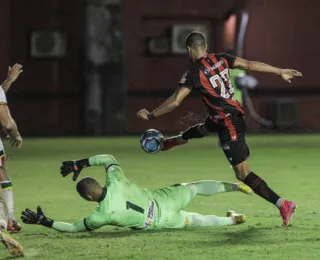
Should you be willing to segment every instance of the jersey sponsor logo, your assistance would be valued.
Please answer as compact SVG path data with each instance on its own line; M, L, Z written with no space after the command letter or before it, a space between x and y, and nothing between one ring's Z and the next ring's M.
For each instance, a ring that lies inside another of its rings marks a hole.
M223 65L224 61L223 63L223 60L222 60L210 67L212 69L210 70L215 70L216 69L222 65Z
M226 150L230 150L230 146L226 144L223 146L223 150L228 151Z
M204 72L206 76L207 75L210 75L210 69L209 68L205 68Z
M152 226L153 221L155 220L156 214L156 208L155 201L150 201L149 203L149 207L147 217L144 223L145 227L146 228Z
M154 219L155 217L155 203L154 201L150 201L149 206L148 214L147 217L151 219Z

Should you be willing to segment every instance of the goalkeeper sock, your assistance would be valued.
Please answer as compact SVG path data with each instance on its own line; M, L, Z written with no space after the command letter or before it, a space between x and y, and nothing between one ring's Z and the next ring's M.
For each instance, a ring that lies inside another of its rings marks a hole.
M198 124L196 125L195 125L187 129L187 130L183 132L181 137L183 140L187 140L195 138L201 138L205 136L199 132L199 126L202 124Z
M8 215L9 219L15 219L14 216L14 206L12 182L10 181L2 181L1 184L2 189L2 193L3 199L6 204L8 211Z
M221 226L236 225L235 220L229 217L220 217L213 215L203 215L196 213L191 213L192 215L192 227L206 227Z
M266 182L254 173L252 172L250 172L246 177L243 182L247 185L258 195L271 203L277 205L275 206L279 206L276 204L282 204L278 202L281 201L280 197L272 190L269 187Z
M236 191L238 187L237 184L230 183L226 182L221 182L209 180L204 180L206 181L201 181L190 184L196 189L196 193L197 195L208 196L215 195L213 194L227 192Z

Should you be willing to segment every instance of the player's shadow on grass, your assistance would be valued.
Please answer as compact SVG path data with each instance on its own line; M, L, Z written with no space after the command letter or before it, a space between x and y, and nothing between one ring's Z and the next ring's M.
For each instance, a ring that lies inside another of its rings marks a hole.
M218 246L248 244L248 240L250 243L250 245L262 245L266 243L269 245L273 245L273 244L277 245L280 243L288 243L288 242L292 243L299 242L304 241L302 242L318 243L320 240L320 238L314 237L305 238L304 236L300 236L294 235L287 237L283 239L277 239L273 241L269 239L269 235L265 234L270 230L270 233L279 232L276 230L282 230L286 228L278 226L276 227L265 227L253 228L249 227L243 230L238 230L234 231L230 230L223 232L218 232L215 240L197 241L199 242L195 244L198 246L200 245L204 247L213 246ZM293 226L293 234L301 229ZM290 231L291 227L290 227L284 232Z
M23 257L19 256L8 256L4 258L3 259L3 260L7 260L16 259L20 259Z
M279 240L271 241L265 241L268 232L274 233L285 228L280 226L266 227L250 227L240 230L232 230L232 227L227 229L217 229L217 231L213 228L178 229L152 230L145 231L143 230L123 230L121 229L112 231L108 231L84 233L75 237L79 239L102 238L121 238L135 236L152 235L173 233L178 235L187 236L189 233L193 235L195 231L196 234L206 238L205 240L199 240L195 245L205 247L209 246L213 246L215 247L225 245L234 245L247 244L249 240L251 244L262 244L267 242L269 244L279 244ZM291 237L287 238L282 242L299 242L304 241L315 242L319 242L320 240L319 238L308 238L296 236ZM298 227L292 227L295 232L301 229ZM174 237L171 238L174 240Z
M247 239L253 235L255 229L247 229L240 231L234 231L232 232L228 230L219 230L219 232L215 232L214 228L192 228L188 229L173 229L151 230L122 230L122 229L111 231L103 231L97 232L83 233L76 237L80 239L95 238L108 238L106 237L117 238L135 236L146 235L163 234L172 233L182 235L186 235L190 232L191 233L197 232L198 235L201 235L211 237L216 235L217 238L222 237L232 237L241 243L241 239Z
M126 237L153 234L170 233L187 232L192 230L190 229L177 229L175 230L171 229L165 230L167 229L161 230L123 230L119 229L121 230L96 232L84 233L77 237L80 239L93 238L105 238L110 237L114 238L119 237Z

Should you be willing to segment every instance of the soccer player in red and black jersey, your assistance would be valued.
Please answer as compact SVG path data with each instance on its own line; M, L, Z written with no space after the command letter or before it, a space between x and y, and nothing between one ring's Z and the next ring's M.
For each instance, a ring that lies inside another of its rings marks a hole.
M187 143L189 139L197 138L201 138L212 133L217 133L222 147L226 156L233 168L238 180L242 181L250 187L255 193L279 208L283 221L283 225L287 226L296 207L294 202L283 199L270 189L266 182L249 169L248 160L250 152L245 138L246 130L246 125L243 107L234 97L233 88L229 76L229 69L238 68L251 71L257 71L277 74L290 83L292 78L303 75L296 70L276 68L263 63L250 61L224 54L207 53L207 48L205 36L197 31L189 34L186 40L186 47L192 64L189 71L184 74L175 93L160 106L150 113L145 109L140 110L137 115L140 119L147 120L151 120L170 112L177 108L180 104L189 94L193 90L199 91L206 106L209 114L204 123L198 124L191 127L179 135L165 139L162 151L168 150L176 146Z

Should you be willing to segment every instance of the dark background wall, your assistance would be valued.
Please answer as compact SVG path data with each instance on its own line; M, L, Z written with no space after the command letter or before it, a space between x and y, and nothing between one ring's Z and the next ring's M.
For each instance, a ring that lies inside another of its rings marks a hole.
M4 79L8 64L19 62L24 65L24 74L8 92L8 100L11 111L18 124L23 135L49 135L76 134L80 132L80 121L79 108L81 100L81 86L82 82L81 63L81 50L83 46L84 18L84 10L82 1L72 0L65 1L61 0L48 0L44 1L38 0L29 1L11 0L0 0L0 69L1 79ZM30 57L29 52L29 35L33 30L48 29L60 29L68 34L68 56L62 60L37 60Z
M268 110L270 102L278 98L290 98L297 99L298 103L300 123L300 128L317 130L320 123L319 111L317 107L320 100L320 76L317 65L320 52L320 28L315 25L320 23L318 12L320 6L320 2L316 0L305 2L297 0L276 0L260 1L252 0L246 2L246 10L250 16L244 52L245 58L261 61L285 68L294 68L302 71L304 75L303 79L294 81L292 84L288 84L275 75L254 74L260 81L259 89L251 93L256 109L264 116L268 116ZM188 67L188 60L184 57L151 58L144 56L142 49L144 45L143 40L147 35L155 36L163 32L166 25L176 22L185 23L193 21L202 21L215 27L218 23L212 19L222 14L226 7L241 7L237 1L210 1L200 0L196 3L192 1L173 1L161 1L162 4L153 8L150 1L126 1L125 6L127 39L126 44L127 70L127 80L129 92L128 115L127 131L140 132L150 126L167 131L184 129L188 124L192 124L204 115L204 109L200 100L196 98L189 98L177 111L162 119L152 122L140 122L135 119L135 112L144 107L151 109L162 102L161 98L151 98L153 93L166 93L167 95L175 89L180 76ZM217 40L211 37L210 42L215 51L221 51L221 47L213 45ZM251 129L259 130L258 126L249 118ZM141 92L146 93L145 97L141 98Z
M277 0L262 1L248 0L246 8L250 15L250 19L245 46L245 54L246 58L254 60L259 60L285 68L295 68L303 72L304 78L292 82L292 84L288 84L277 77L259 73L254 74L260 81L260 88L252 93L255 105L262 114L267 114L268 106L270 101L280 98L292 98L298 101L298 110L301 128L311 130L318 130L320 125L320 114L319 110L320 96L320 76L318 62L320 55L320 26L320 19L319 15L320 1L314 0L307 1L289 0L275 1ZM252 124L252 128L257 126Z
M223 1L201 0L196 3L191 0L184 1L180 0L173 1L169 0L157 1L139 0L137 1L125 1L124 5L126 41L125 53L126 61L126 82L128 91L127 130L129 132L139 133L151 126L164 132L168 132L179 131L190 125L202 120L205 113L204 109L199 98L188 98L178 110L164 117L152 122L141 122L136 119L136 114L139 109L144 108L152 110L156 105L160 105L176 88L178 82L183 74L189 67L189 60L185 55L180 56L172 55L161 57L148 56L145 52L147 37L154 37L166 35L171 25L178 24L205 24L210 28L208 40L209 46L219 50L221 44L219 40L219 30L222 25L222 18L232 9L240 9L243 5L244 1Z
M284 97L298 100L300 124L303 129L317 130L320 123L320 113L317 108L320 101L320 77L317 66L320 42L319 14L320 2L316 0L309 0L307 5L304 1L292 0L245 1L233 0L218 1L208 0L163 0L159 1L139 0L124 0L124 31L125 83L127 91L126 132L131 133L139 133L149 126L166 132L178 131L202 119L205 111L199 98L191 97L175 112L162 119L150 123L137 120L135 114L141 108L153 109L159 104L176 88L178 79L189 66L187 57L147 57L144 51L146 38L165 34L167 26L176 23L195 23L202 22L211 26L209 45L217 51L222 51L221 42L218 36L222 17L231 9L240 9L245 5L250 17L244 52L245 58L262 61L282 67L295 68L303 72L305 77L288 85L278 77L272 75L254 74L260 81L260 88L251 93L257 110L263 115L267 115L270 101ZM84 1L72 0L50 0L42 1L0 0L0 71L1 79L5 77L7 66L17 61L24 65L24 74L10 91L8 98L12 113L24 135L56 135L81 134L83 129L82 122L83 94L83 58L85 21L84 20ZM28 37L31 31L43 28L60 28L69 35L68 56L61 60L34 60L29 55L29 44ZM257 125L248 120L252 129L259 129Z

